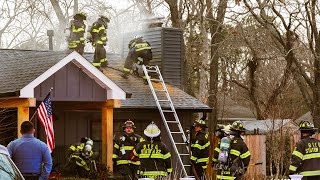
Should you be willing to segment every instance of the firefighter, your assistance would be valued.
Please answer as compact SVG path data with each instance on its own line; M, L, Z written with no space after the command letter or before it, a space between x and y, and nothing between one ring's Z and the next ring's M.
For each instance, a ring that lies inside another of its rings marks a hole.
M204 119L198 119L200 120L195 120L194 125L195 136L191 140L191 154L190 158L194 171L193 170L194 175L201 179L205 179L205 171L206 171L209 158L209 150L210 144L209 135L205 132L205 128L207 128L206 124Z
M243 121L236 121L231 125L230 130L230 146L228 150L229 154L227 156L227 163L223 164L227 166L218 166L217 171L217 179L232 179L241 180L243 177L248 167L250 160L250 152L247 146L244 142L242 137L244 136L246 130L242 122ZM222 150L221 147L218 151L220 152ZM221 165L221 162L217 162L220 163Z
M153 122L151 122L144 131L146 137L146 141L140 142L134 150L133 155L131 159L137 157L140 159L141 163L138 173L139 177L154 178L159 178L168 176L172 172L171 159L171 154L164 143L161 141L160 134L160 130L157 125Z
M90 174L90 160L92 159L93 153L92 149L93 145L93 141L89 138L85 137L81 139L81 143L79 144L75 144L70 146L68 150L68 162L64 169L65 170L64 174L67 175L71 175L83 178L88 178Z
M217 145L214 149L213 155L213 159L212 159L213 161L212 165L215 166L217 166L218 162L218 157L220 150L219 146L220 147L221 142L220 140L225 137L230 137L230 130L231 126L230 124L228 125L218 125L218 127L216 131L215 132L215 136L219 138L219 141Z
M115 166L115 171L114 171L117 176L121 176L125 179L135 179L138 168L140 164L140 161L134 161L136 162L131 161L130 154L138 143L143 141L144 139L140 136L134 133L134 129L136 128L134 124L131 120L129 120L124 123L123 127L124 133L120 136L115 138L115 142L113 150L113 159Z
M84 20L86 20L86 14L82 12L74 15L74 20L71 21L69 29L70 35L68 39L68 48L73 51L74 50L78 52L79 54L83 55L84 51L84 46L85 40L84 35L86 27Z
M307 121L302 121L299 125L299 129L301 133L301 141L297 143L297 144L292 154L291 164L289 168L290 174L295 174L299 173L299 174L303 175L303 180L319 180L320 178L320 141L316 139L311 137L317 131L317 127L316 129L313 124Z
M121 75L125 78L127 78L130 73L133 72L137 74L141 77L142 76L145 83L146 84L147 83L146 78L146 77L143 73L141 66L144 65L148 66L150 61L151 59L152 61L152 56L151 45L140 36L139 36L130 41L128 45L129 50L124 66L123 71L123 75Z
M94 58L93 65L99 69L101 69L101 67L106 67L108 64L106 56L106 51L104 46L106 46L107 38L107 33L106 31L108 27L107 24L111 21L106 16L102 16L102 14L97 21L93 23L93 24L90 31L91 35L91 37L90 41L92 42L92 46L95 47Z

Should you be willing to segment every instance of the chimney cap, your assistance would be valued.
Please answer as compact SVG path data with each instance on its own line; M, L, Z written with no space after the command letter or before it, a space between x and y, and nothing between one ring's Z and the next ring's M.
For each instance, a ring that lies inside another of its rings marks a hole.
M47 36L54 36L54 31L52 30L47 30Z

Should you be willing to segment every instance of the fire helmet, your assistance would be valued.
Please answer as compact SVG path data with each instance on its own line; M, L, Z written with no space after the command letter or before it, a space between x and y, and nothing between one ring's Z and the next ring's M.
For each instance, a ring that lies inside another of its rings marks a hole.
M315 128L313 124L307 121L301 121L299 125L299 130L302 131L313 131L313 132L317 130L319 128Z
M205 122L205 120L201 119L197 120L196 119L193 125L195 127L196 126L200 126L204 128L208 127L207 126Z
M144 131L144 134L148 137L153 138L159 136L161 132L157 125L152 121L146 128Z
M247 130L245 128L242 121L238 120L238 121L233 122L230 128L230 130L243 132Z
M134 123L134 122L129 119L130 120L128 120L124 123L122 127L125 128L127 127L136 128L135 124Z

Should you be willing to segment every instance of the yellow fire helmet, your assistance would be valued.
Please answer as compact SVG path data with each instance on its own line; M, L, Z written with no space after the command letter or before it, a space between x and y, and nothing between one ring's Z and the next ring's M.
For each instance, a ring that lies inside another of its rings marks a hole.
M144 133L146 136L151 138L159 136L161 132L157 125L152 121L146 128L144 131Z

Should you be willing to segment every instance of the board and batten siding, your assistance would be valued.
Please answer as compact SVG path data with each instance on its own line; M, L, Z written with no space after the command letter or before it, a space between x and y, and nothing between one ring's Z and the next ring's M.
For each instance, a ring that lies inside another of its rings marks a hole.
M152 65L158 65L161 70L162 75L166 83L172 84L182 89L183 81L183 59L184 55L183 46L184 48L183 39L183 33L181 29L173 28L168 28L159 27L155 28L149 29L145 31L140 31L128 33L124 35L122 47L122 52L121 54L122 58L126 58L128 51L128 42L136 36L141 36L151 44L153 56L153 60L149 63Z
M78 101L97 102L101 102L106 101L107 97L107 91L98 84L95 80L91 78L86 74L81 69L71 62L65 66L58 71L35 88L35 96L38 101L43 100L49 91L50 88L53 87L52 96L52 101Z

